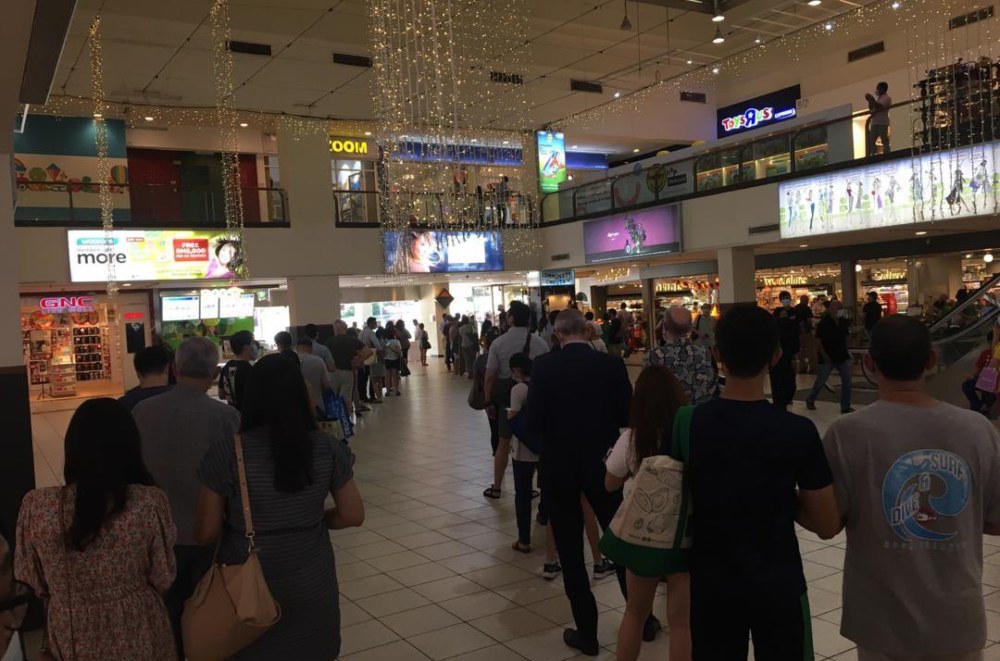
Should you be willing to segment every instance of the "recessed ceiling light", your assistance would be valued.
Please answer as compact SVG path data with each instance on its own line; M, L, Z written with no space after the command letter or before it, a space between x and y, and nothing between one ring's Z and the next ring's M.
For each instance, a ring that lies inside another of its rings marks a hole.
M808 5L812 7L818 6L821 4L822 0L808 0Z
M716 11L712 18L712 21L717 23L722 22L726 19L723 13L717 10Z
M123 283L122 287L131 287L132 285L132 283Z
M713 67L712 69L712 73L717 75L718 73L719 75L720 71L719 67Z
M721 32L721 30L717 27L715 35L712 41L715 44L721 44L725 42L725 38Z
M968 254L966 254L964 258L966 259L970 259L972 258L972 254L970 253Z
M639 153L640 149L638 148L634 148L633 151L633 153Z
M372 134L372 132L370 131L365 131L364 134L366 136L371 136Z
M619 98L620 96L620 92L615 92L614 94L614 98Z
M894 2L891 4L891 8L894 10L898 10L900 6L900 2Z
M249 126L250 125L246 122L241 122L240 125L240 127L245 128Z
M686 61L687 66L688 65L692 65L693 63L693 61L689 59L689 60Z
M759 36L758 35L755 39L755 44L761 44L762 42L762 38Z
M145 116L144 119L145 121L150 122L154 121L154 117L152 116Z
M93 112L93 117L96 119L100 119L104 116L103 115L102 113L95 112L94 114Z
M917 236L923 236L927 234L927 231L916 231L915 234Z
M808 246L808 244L800 244L799 247L802 248L807 248Z
M831 22L828 22L824 24L824 29L827 31L832 31L834 26Z

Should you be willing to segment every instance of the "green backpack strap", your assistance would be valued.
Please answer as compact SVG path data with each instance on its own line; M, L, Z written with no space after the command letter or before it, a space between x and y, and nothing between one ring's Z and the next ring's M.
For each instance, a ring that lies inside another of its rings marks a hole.
M687 405L681 407L676 411L673 422L671 456L687 466L690 459L690 434L691 424L695 407L691 405Z

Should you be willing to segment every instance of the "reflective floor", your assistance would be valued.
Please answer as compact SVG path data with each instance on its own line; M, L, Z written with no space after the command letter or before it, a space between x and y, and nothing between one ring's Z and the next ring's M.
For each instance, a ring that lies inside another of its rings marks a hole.
M481 492L492 481L489 433L484 414L467 407L468 380L447 375L440 360L404 379L404 394L377 405L364 418L352 445L357 455L356 476L366 504L367 519L363 528L333 533L342 603L343 661L410 661L427 659L461 661L556 661L577 658L562 642L562 629L573 620L559 579L549 583L541 578L544 530L537 527L532 538L539 551L529 556L510 550L515 534L512 481L508 473L501 500L486 500ZM845 547L842 537L826 543L803 531L799 537L809 589L817 659L856 660L853 644L839 635L841 575ZM52 411L33 415L37 479L41 485L57 483L62 470L62 437L72 411ZM600 610L601 661L614 659L614 641L625 603L612 576L595 582L594 591ZM982 589L987 597L989 640L1000 642L1000 538L983 548L986 559ZM821 431L839 414L837 404L821 402L817 412L807 412L803 403L797 401L794 411L814 418ZM640 659L668 659L668 631L663 631L654 643L644 644ZM1000 644L989 649L985 658L1000 661ZM655 603L655 613L663 619L663 595Z

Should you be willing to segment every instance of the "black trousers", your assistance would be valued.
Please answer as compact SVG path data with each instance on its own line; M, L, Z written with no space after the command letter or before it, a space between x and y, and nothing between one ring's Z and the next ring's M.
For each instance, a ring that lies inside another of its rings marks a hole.
M793 402L796 391L796 377L791 354L783 354L780 360L770 369L770 378L773 402L777 407L786 408Z
M608 492L604 486L604 465L599 459L577 471L566 471L565 464L569 462L578 463L580 458L543 456L540 466L542 491L563 573L564 588L572 609L575 625L583 640L596 640L598 619L597 605L590 586L590 578L584 558L584 521L580 495L584 495L591 506L602 529L607 528L622 501L622 491ZM618 579L624 596L626 592L624 569L618 568Z
M877 154L876 141L880 142L882 149L882 153L886 154L890 152L889 125L873 125L869 126L867 137L867 155L870 156Z
M361 400L367 402L372 398L369 392L368 385L370 376L370 370L369 366L362 366L358 371L358 390Z
M175 580L163 596L173 632L178 658L185 659L181 629L181 617L185 601L191 597L198 583L208 571L212 565L213 549L200 546L176 545L174 551L177 571Z

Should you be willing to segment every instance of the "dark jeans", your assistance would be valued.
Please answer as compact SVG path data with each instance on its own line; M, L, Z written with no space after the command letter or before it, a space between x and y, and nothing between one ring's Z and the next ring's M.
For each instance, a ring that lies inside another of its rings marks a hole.
M533 462L512 460L515 495L515 508L519 542L530 546L531 540L532 516L531 517L532 503L531 493L533 489L533 481L537 464Z
M580 496L584 495L591 506L602 530L607 528L622 501L622 491L608 493L604 485L604 468L600 461L596 461L592 467L580 468L585 474L569 475L562 467L557 474L549 468L550 464L571 465L581 463L577 456L561 457L545 456L542 463L542 480L541 487L563 573L564 588L570 603L576 627L582 639L586 641L597 640L598 613L584 557L584 522ZM625 595L624 569L619 568L618 579L623 595Z
M693 649L693 658L711 660L747 660L750 637L753 641L755 658L770 661L800 661L814 658L809 607L806 594L796 595L783 595L766 591L745 591L738 588L720 589L715 586L707 587L692 572L691 587L691 630Z
M796 392L796 376L792 361L793 353L783 353L781 359L770 369L770 379L773 404L785 410L792 402Z
M358 391L360 394L361 401L368 401L372 398L369 392L368 386L369 382L370 369L369 366L362 366L358 371Z
M962 390L970 404L970 409L976 411L982 411L987 410L993 406L996 402L997 398L995 394L980 390L975 387L977 379L969 379L962 383Z
M209 547L178 545L174 547L177 571L175 580L163 596L173 632L178 658L185 659L181 629L181 617L185 602L193 593L198 583L211 567L213 558L213 549Z
M454 361L454 357L452 345L450 339L446 339L445 348L445 357L446 365L449 369L451 367Z
M841 379L841 410L845 411L851 407L851 400L852 376L851 372L852 362L850 358L839 363L832 365L827 362L818 365L818 371L816 380L812 389L807 399L814 402L818 395L826 383L832 371L836 370L839 374Z
M867 135L867 155L870 156L877 154L876 143L877 139L881 143L882 149L882 153L890 153L889 130L889 125L876 125L872 124L869 128Z

